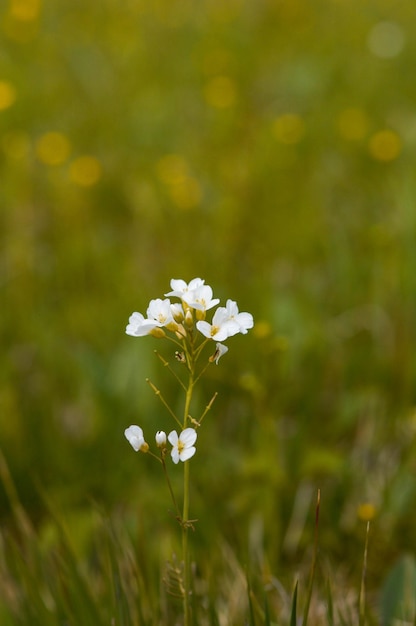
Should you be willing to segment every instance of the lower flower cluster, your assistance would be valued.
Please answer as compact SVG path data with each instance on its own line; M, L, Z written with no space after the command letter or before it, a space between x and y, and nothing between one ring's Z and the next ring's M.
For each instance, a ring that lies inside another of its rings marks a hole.
M196 429L189 427L183 430L179 435L176 430L171 431L167 437L165 431L158 431L155 436L156 445L164 454L167 447L167 440L172 446L170 453L173 461L176 465L180 461L184 462L190 459L196 452L195 444L197 437ZM149 444L145 441L143 431L141 427L136 425L130 425L124 432L125 436L135 451L149 452Z

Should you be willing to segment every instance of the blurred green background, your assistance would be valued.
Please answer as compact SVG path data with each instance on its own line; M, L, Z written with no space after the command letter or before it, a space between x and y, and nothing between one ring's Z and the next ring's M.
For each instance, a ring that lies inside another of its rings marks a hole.
M122 433L131 422L141 424L150 438L157 429L170 427L169 416L146 383L148 375L174 405L180 399L175 385L152 352L156 347L169 359L169 346L149 337L135 340L123 334L129 316L169 290L169 279L203 277L223 303L229 297L255 316L255 329L229 341L230 351L202 382L196 414L217 390L220 394L200 433L193 470L193 515L201 520L195 541L210 549L219 533L244 553L249 537L260 537L273 569L303 553L312 538L315 494L321 488L321 543L324 556L359 571L367 518L372 520L373 553L368 568L375 577L402 552L414 549L416 469L415 346L416 275L415 270L416 26L411 2L324 0L249 0L56 2L37 0L11 0L1 4L0 84L0 154L1 318L0 443L24 505L35 522L43 525L46 515L38 489L39 484L77 527L96 503L106 511L137 514L141 533L148 538L171 528L166 488L152 459L133 453ZM4 490L0 492L1 519L7 525L11 514Z

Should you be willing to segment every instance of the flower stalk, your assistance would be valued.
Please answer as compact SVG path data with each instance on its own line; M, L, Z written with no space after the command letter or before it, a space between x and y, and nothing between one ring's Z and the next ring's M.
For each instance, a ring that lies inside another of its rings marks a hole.
M254 324L252 314L244 312L240 313L235 301L227 300L225 307L218 307L214 312L211 323L206 320L207 312L219 304L219 299L213 297L213 289L198 277L188 282L175 278L171 282L171 291L165 295L165 299L151 300L147 309L147 317L136 311L131 315L125 333L136 338L148 335L162 339L167 339L174 345L176 366L172 367L167 359L155 351L162 364L174 377L185 394L182 420L175 413L158 388L148 378L146 381L181 431L172 430L167 436L163 431L157 431L155 438L156 445L159 450L159 456L151 451L140 426L132 425L125 430L125 435L135 451L147 453L161 462L182 535L183 588L183 626L191 626L191 583L189 537L189 531L196 520L190 518L190 460L196 452L197 429L213 405L217 393L214 394L198 420L191 417L191 405L195 386L210 365L219 363L220 358L229 350L222 342L238 333L246 334ZM174 465L183 464L182 514L173 490L165 460L168 452L167 444L171 444L170 455ZM212 345L212 340L216 342L209 355L204 359L205 347ZM179 302L171 302L170 297L178 298ZM188 374L184 376L184 368Z

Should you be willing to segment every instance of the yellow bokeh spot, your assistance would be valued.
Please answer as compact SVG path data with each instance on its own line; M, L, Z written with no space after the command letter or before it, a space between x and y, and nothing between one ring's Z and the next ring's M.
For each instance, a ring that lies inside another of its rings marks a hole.
M397 158L401 151L401 140L398 134L391 130L384 130L376 133L370 138L369 145L369 152L374 159L385 162L391 161Z
M185 180L188 176L189 168L186 160L181 156L177 154L170 154L161 158L156 165L158 176L165 184L176 184Z
M287 113L276 118L273 123L272 130L274 135L279 142L286 144L297 144L302 138L305 131L305 125L303 120L299 115L291 113Z
M16 91L14 87L10 82L6 81L0 80L0 111L8 108L13 105L16 99Z
M163 157L159 160L156 166L157 172L160 179L168 188L168 192L172 200L177 207L184 210L192 209L199 204L202 196L201 188L199 183L190 173L188 163L181 155L175 154L170 154Z
M171 198L178 208L185 210L193 209L200 203L202 195L201 188L197 180L191 177L188 177L181 181L170 186L169 191Z
M376 509L374 505L370 503L363 503L358 506L357 513L359 519L363 521L370 521L375 517L376 513Z
M59 165L66 161L69 155L71 147L68 138L60 132L48 132L41 136L36 143L36 153L40 161L48 165L54 166Z
M253 334L258 338L262 339L266 338L270 336L272 332L272 328L270 323L269 322L264 320L259 320L261 321L257 321L255 325L253 330Z
M368 126L368 120L366 115L361 109L355 108L347 108L340 113L337 120L338 129L341 136L346 140L355 141L362 139L366 134Z
M40 0L11 0L10 13L12 17L18 20L23 21L31 21L37 19L39 15L41 7L41 3Z
M216 76L207 83L204 90L204 95L207 103L212 107L221 109L230 107L234 105L237 97L237 92L235 84L228 76Z
M95 157L87 155L79 157L72 161L69 168L69 176L72 182L83 187L89 187L95 185L101 177L102 169L100 162Z

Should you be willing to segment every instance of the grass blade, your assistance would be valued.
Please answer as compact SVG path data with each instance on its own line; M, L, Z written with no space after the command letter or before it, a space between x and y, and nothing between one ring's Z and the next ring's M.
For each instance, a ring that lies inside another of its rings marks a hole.
M315 532L314 539L313 558L311 567L311 571L307 595L305 607L304 612L303 622L303 626L307 626L310 605L313 589L316 566L317 562L318 548L318 537L319 523L320 501L320 491L318 488L317 499L315 514Z
M367 568L368 548L369 530L370 526L370 522L368 520L366 530L366 536L364 552L363 565L362 571L360 591L359 598L359 626L364 626L365 622L366 610L366 576Z
M291 617L290 622L290 626L297 626L297 602L298 584L298 580L295 585L295 587L292 600Z
M334 626L334 612L332 594L331 585L329 580L328 578L327 585L327 608L328 626Z

